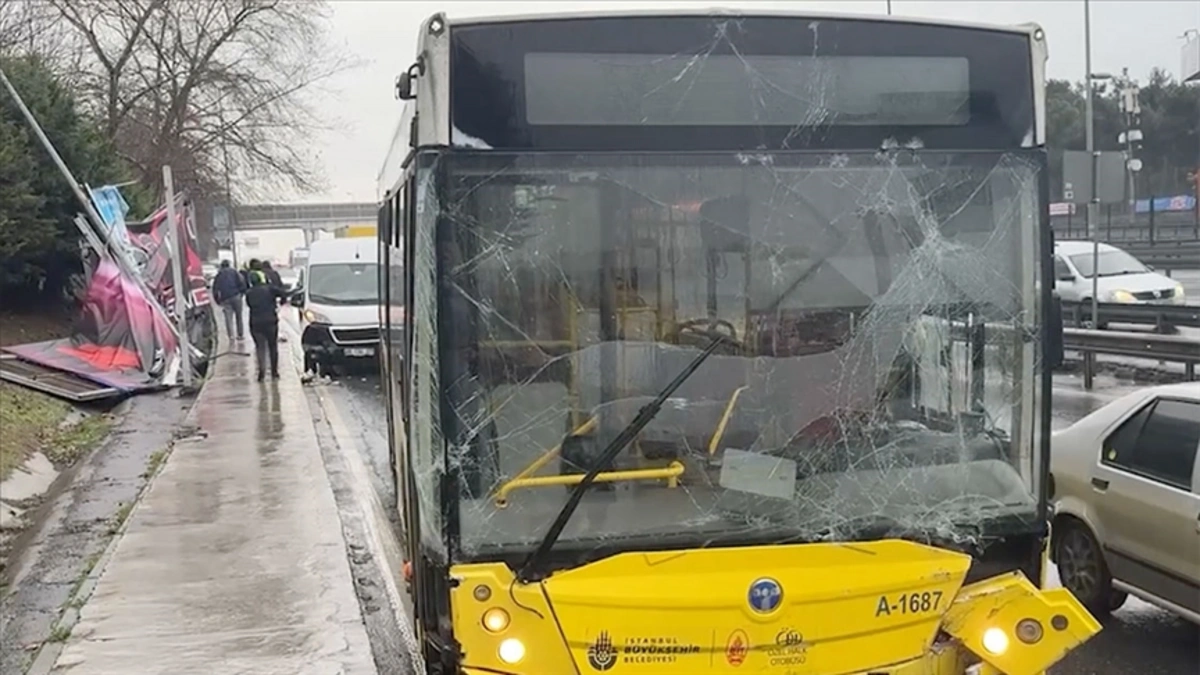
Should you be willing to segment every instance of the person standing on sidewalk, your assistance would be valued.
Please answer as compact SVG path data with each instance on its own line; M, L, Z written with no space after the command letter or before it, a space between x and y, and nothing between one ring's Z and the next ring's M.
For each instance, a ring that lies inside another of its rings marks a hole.
M241 271L241 275L244 281L245 288L248 290L251 286L251 277L253 272L261 270L261 264L258 258L252 258Z
M261 264L262 270L266 276L268 283L271 285L282 288L284 285L279 272L274 269L270 261L263 261Z
M256 348L257 378L260 382L264 380L268 365L273 379L279 379L278 318L277 309L282 298L286 297L286 293L282 288L269 284L265 274L259 270L251 270L249 275L251 286L246 293L246 302L249 314L250 332Z
M236 327L236 340L244 340L244 328L242 312L242 297L246 290L242 277L230 264L229 260L222 260L220 268L212 283L212 288L214 299L223 310L228 340L232 342L235 338L235 325Z
M265 275L269 285L288 292L290 296L290 289L286 288L278 271L274 269L270 261L264 260L261 264L262 271ZM283 335L279 335L279 342L286 343L288 339Z

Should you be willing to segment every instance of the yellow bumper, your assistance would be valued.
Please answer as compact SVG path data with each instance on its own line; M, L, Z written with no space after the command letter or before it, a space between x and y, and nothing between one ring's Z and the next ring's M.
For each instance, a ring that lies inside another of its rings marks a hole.
M455 636L462 648L462 672L466 675L619 675L636 672L657 675L697 675L704 673L799 675L1038 675L1100 630L1098 622L1064 589L1039 590L1018 572L963 585L972 560L966 555L903 541L887 541L621 554L561 573L535 584L516 584L508 567L491 563L455 566L450 573L457 581L451 594Z

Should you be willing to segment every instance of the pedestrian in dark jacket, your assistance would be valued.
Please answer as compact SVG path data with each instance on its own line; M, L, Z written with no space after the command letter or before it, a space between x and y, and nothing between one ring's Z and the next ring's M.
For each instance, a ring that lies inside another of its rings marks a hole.
M242 270L241 274L243 278L246 289L249 289L252 285L252 279L251 281L252 272L261 270L261 262L257 259L251 259L244 270Z
M275 379L279 379L278 324L277 309L281 298L285 297L286 293L281 287L274 286L268 283L263 271L250 271L251 286L246 293L246 302L249 313L250 332L256 348L257 380L263 381L269 363L271 375Z
M215 302L222 308L226 326L227 336L230 341L234 340L236 326L236 338L240 340L244 338L244 331L242 313L242 297L246 290L246 286L241 276L230 264L229 260L222 260L220 268L212 283L212 289Z
M269 261L262 261L262 270L265 274L269 284L283 289L284 284L281 277L277 270L275 270Z

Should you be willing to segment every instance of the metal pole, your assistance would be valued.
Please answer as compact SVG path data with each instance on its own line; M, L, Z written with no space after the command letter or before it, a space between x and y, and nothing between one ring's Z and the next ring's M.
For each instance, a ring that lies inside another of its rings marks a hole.
M7 77L0 67L0 81L21 111L31 129L71 188L91 222L94 230L108 247L110 253L129 278L133 280L145 297L149 305L174 329L166 312L143 279L136 271L123 248L113 243L101 217L89 197L84 194L80 186L59 154L38 123L36 119Z
M1125 138L1126 160L1127 190L1129 209L1129 226L1131 231L1136 232L1136 197L1135 174L1132 168L1133 152L1133 142L1130 136L1134 126L1134 104L1135 98L1132 93L1133 84L1128 75L1128 67L1123 68L1122 105L1125 109Z
M50 156L57 168L67 181L76 197L95 226L98 226L107 241L107 234L101 226L105 221L99 215L89 197L85 195L80 186L36 120L1 68L0 79L23 114L33 132Z
M192 375L189 336L187 330L187 292L184 288L184 266L186 262L183 250L179 218L176 208L176 196L173 187L173 178L170 166L164 165L162 169L164 184L169 232L168 237L172 260L175 301L175 313L179 334L182 378L185 387L192 387Z
M887 15L891 16L892 14L892 0L886 0L887 10Z
M1093 84L1091 58L1090 27L1090 0L1084 0L1085 58L1086 84L1085 116L1086 150L1090 156L1090 192L1086 210L1086 218L1093 246L1092 289L1092 316L1093 328L1099 328L1098 309L1098 280L1099 234L1097 206L1098 202L1097 178L1098 174L1098 156L1095 149L1094 124Z

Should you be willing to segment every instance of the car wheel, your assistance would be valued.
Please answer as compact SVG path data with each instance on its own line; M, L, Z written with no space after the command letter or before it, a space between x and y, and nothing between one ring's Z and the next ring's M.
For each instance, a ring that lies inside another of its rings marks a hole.
M1121 608L1125 604L1128 599L1128 594L1122 591L1113 590L1110 592L1109 611L1115 611Z
M1055 557L1061 582L1096 618L1105 618L1120 605L1116 600L1111 578L1101 547L1087 527L1074 519L1060 522L1055 538Z

